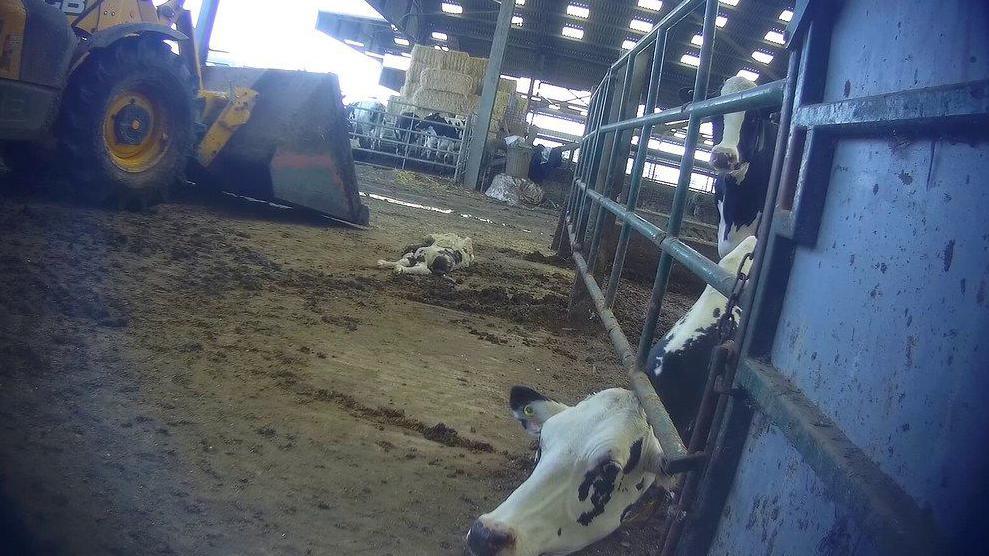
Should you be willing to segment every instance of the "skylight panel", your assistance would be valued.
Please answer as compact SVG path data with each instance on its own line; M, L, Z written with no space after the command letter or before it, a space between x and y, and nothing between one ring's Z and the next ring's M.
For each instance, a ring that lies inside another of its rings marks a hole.
M764 64L770 64L774 58L774 55L761 51L754 51L752 54L752 58Z
M511 20L512 25L519 27L522 27L524 23L524 19L522 16L514 15Z
M733 7L738 5L739 0L719 0L721 4L724 4L729 6L733 6Z
M696 46L701 46L703 43L703 37L699 34L695 34L691 39L690 43Z
M742 69L736 74L739 76L750 80L751 81L757 81L760 76L760 74L756 72L744 69Z
M716 26L720 28L722 28L726 26L728 20L726 16L722 16L720 15L716 17Z
M785 41L783 33L776 30L771 30L767 32L764 38L767 41L777 44L782 45Z
M690 65L695 67L699 66L699 57L690 53L686 53L681 57L680 61L685 64Z
M629 26L630 28L638 32L647 33L651 30L653 26L652 22L636 18L634 18L630 21Z
M431 37L436 40L441 41L447 41L448 39L448 35L444 33L435 31L431 33Z
M584 31L582 28L573 26L564 26L561 33L565 37L573 39L578 40L582 39L584 35Z
M403 37L395 37L394 40L395 44L402 46L409 46L411 42L407 39Z
M453 14L463 14L463 7L458 4L448 2L444 2L440 5L443 12Z
M787 22L791 21L794 14L792 10L786 9L779 14L778 18L782 21Z
M662 7L662 1L658 0L638 0L638 6L645 9L655 11L659 11Z
M569 4L566 9L566 13L572 16L585 19L589 17L590 12L588 7L574 4Z

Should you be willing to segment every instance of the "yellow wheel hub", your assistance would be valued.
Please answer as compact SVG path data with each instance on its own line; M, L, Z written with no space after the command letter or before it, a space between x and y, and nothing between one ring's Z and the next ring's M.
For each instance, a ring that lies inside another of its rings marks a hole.
M104 142L112 162L122 170L135 173L143 172L156 165L168 149L170 139L168 131L168 119L161 106L143 93L135 91L125 91L112 98L104 118L103 129Z

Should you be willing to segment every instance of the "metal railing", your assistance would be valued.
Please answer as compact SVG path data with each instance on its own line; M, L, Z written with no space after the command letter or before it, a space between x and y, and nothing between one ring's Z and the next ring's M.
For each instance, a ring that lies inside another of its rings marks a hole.
M807 153L827 152L829 143L813 137L838 130L852 132L889 126L986 116L985 83L965 84L941 91L899 94L894 98L880 98L815 105L810 81L824 75L827 56L826 31L819 28L789 61L787 77L738 93L705 100L715 40L718 0L684 0L611 67L591 99L584 135L576 146L581 152L563 217L578 276L610 338L664 453L656 471L671 473L688 472L679 483L676 507L667 523L663 554L675 552L690 511L694 522L707 521L693 537L712 536L731 482L754 406L785 430L788 440L840 500L861 518L862 525L891 553L931 553L938 535L928 516L799 390L792 388L778 370L760 360L755 338L774 321L761 315L780 304L764 302L766 287L786 286L762 265L785 265L771 258L776 235L796 240L815 233L814 205L823 205L823 198L805 194L792 203L796 181L804 184L827 179L827 166ZM780 126L748 285L741 299L742 317L737 336L714 350L696 426L686 446L644 371L674 260L729 297L736 277L679 240L702 117L768 107L781 107ZM634 129L638 131L641 144L647 144L654 126L687 120L685 147L667 227L664 231L636 213L647 149L637 149L624 203L618 201L625 180L613 180L614 173L628 164L619 147L629 146ZM666 36L675 25L699 8L704 10L702 40L692 103L656 113L656 96L664 62ZM661 253L638 347L633 349L612 310L632 232L641 234L658 247ZM608 214L622 225L608 282L603 290L595 278L596 262ZM628 118L626 107L645 84L647 93L644 116ZM651 56L651 65L644 77L635 65ZM806 173L801 164L811 164L815 169ZM693 543L693 549L705 546L701 539ZM763 320L750 327L750 318ZM828 423L826 435L820 424Z
M387 157L398 167L406 170L411 162L417 167L452 174L454 181L458 181L464 170L470 137L470 122L467 117L403 104L409 111L396 114L390 111L358 106L352 108L350 136L353 151ZM461 126L454 126L446 123L433 121L418 115L420 113L436 114L444 118L457 119L465 123ZM455 137L445 136L436 133L436 128L441 126L456 130Z
M704 4L705 0L687 0L676 7L628 53L614 64L592 97L584 136L580 139L578 148L586 155L580 156L566 209L566 222L576 264L580 277L604 324L663 450L662 471L677 472L691 469L703 454L690 454L644 371L644 364L651 346L674 259L721 292L729 295L735 277L679 239L699 135L701 119L706 116L781 105L784 81L776 81L736 94L706 100L714 40L717 0L707 0L702 46L692 102L683 106L656 112L656 98L663 66L667 34L671 28ZM615 155L624 140L631 149L632 130L638 130L641 145L647 145L654 126L684 121L688 122L678 181L666 229L661 229L635 212L647 157L647 148L636 149L625 203L618 202L613 178L617 175L623 181L627 158ZM618 289L632 232L642 234L662 251L640 340L634 351L611 310ZM609 280L605 288L599 286L593 275L607 212L622 224ZM632 88L636 62L651 56L644 116L625 119L620 117L633 104L637 107L639 98L633 98ZM617 101L617 118L613 109Z

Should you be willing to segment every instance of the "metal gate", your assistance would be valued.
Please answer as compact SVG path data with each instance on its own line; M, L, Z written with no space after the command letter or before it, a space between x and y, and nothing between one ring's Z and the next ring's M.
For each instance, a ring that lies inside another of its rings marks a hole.
M358 106L352 106L350 137L353 151L383 157L397 167L405 169L411 165L419 169L425 169L447 174L452 174L454 181L459 181L464 169L470 141L471 122L468 117L447 112L438 111L402 103L393 102L393 110L378 109ZM455 127L457 132L453 137L429 131L431 126ZM463 126L454 126L430 120L431 115L463 122ZM417 114L429 114L424 117Z
M658 472L680 473L675 507L663 538L664 553L700 554L709 549L755 409L768 417L836 499L854 515L883 551L895 554L935 553L943 540L931 517L821 410L772 365L766 340L775 334L795 244L814 240L827 187L834 136L851 133L867 134L955 124L964 119L985 124L989 99L987 82L968 83L819 105L830 45L829 5L812 15L807 7L827 4L799 1L788 35L790 55L787 77L740 93L705 100L714 44L718 0L686 0L672 10L630 51L613 64L593 96L583 138L578 142L581 152L564 217L578 275L575 291L583 284L608 334L664 453ZM736 277L685 244L679 237L702 117L767 107L781 107L780 130L749 283L740 301L743 315L736 339L716 347L695 429L689 443L680 437L644 370L674 260L731 299ZM644 145L656 125L688 121L684 153L666 231L635 214L647 149L637 149L624 205L618 201L624 182L625 157L616 155L637 130ZM662 250L639 344L634 351L611 309L619 284L631 233L640 233ZM695 10L704 10L702 41L692 103L656 113L656 96L664 60L667 32ZM622 225L608 283L603 289L593 276L607 213ZM645 66L648 84L644 116L628 118L629 108L638 102Z

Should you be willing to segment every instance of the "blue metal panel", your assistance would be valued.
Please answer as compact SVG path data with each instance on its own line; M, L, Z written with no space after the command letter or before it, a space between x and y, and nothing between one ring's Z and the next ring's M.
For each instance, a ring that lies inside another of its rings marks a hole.
M816 249L798 252L772 358L779 369L832 417L858 446L918 502L931 507L940 526L948 533L960 525L959 518L973 511L972 479L989 473L988 462L969 446L983 444L989 429L989 410L983 402L989 387L989 346L983 344L989 325L989 254L986 250L989 239L989 189L978 185L989 172L989 142L970 145L927 140L906 145L865 139L841 141L836 150L829 194Z
M772 363L843 430L891 478L932 515L950 542L964 543L982 520L989 469L989 409L985 402L989 382L989 242L989 142L983 129L981 137L925 137L839 138L831 163L828 189L815 245L797 249L772 352ZM826 101L989 78L989 2L878 1L846 3L835 24L825 90ZM808 466L777 430L756 421L750 432L713 546L713 553L742 554L874 553L879 552L822 487Z
M989 19L989 3L982 0L896 0L846 1L836 24L823 102L833 102L844 98L867 96L898 91L984 79L989 73L989 35L986 30Z
M723 511L718 535L710 550L711 555L739 556L750 554L784 554L793 555L816 554L876 554L877 550L844 509L833 502L813 471L801 462L800 456L783 436L763 417L757 416L753 421L751 434L746 444L743 457L746 464L739 471L731 498Z

